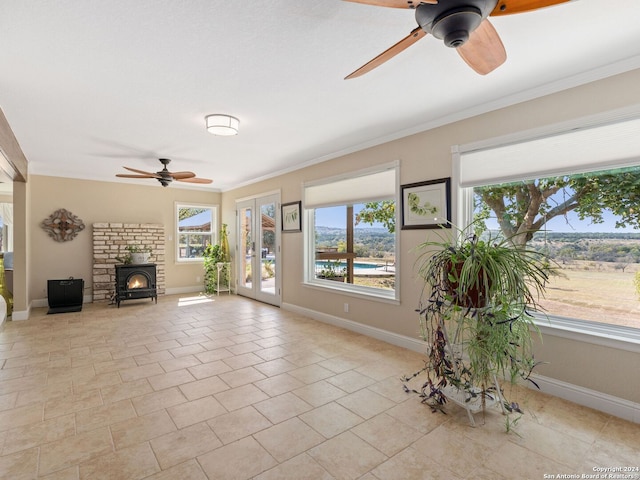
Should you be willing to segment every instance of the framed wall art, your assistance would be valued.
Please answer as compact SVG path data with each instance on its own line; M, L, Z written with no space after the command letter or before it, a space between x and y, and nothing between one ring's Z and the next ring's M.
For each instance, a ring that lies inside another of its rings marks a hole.
M282 232L301 232L301 201L293 202L281 204Z
M414 183L401 186L402 194L401 200L402 206L402 229L423 229L444 227L451 228L451 178L440 179Z

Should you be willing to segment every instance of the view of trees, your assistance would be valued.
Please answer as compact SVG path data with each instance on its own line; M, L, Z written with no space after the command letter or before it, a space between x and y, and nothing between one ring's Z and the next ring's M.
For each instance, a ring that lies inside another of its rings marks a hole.
M206 210L208 210L204 208L180 208L179 213L179 220L184 220L185 218L189 218L194 216L205 211Z
M594 223L602 223L605 210L611 211L617 218L616 227L630 226L640 228L640 211L638 204L640 200L640 168L628 168L602 173L553 177L473 189L476 195L476 206L480 218L496 217L500 228L505 237L511 238L516 245L524 245L553 218L565 215L569 212L575 210L581 220L589 219Z
M394 248L395 242L395 236L386 229L382 228L354 228L354 251L359 258L385 258L392 257L396 254ZM341 228L321 227L316 227L316 244L320 247L337 247L339 252L346 252L346 230Z
M531 248L545 253L560 264L565 264L575 261L608 262L620 264L613 267L624 271L629 264L640 263L640 233L574 233L552 232L547 233L537 232L529 243Z
M370 202L365 204L363 209L356 215L355 225L362 223L374 224L376 222L382 223L389 233L395 233L395 201L385 200L386 201L374 202Z

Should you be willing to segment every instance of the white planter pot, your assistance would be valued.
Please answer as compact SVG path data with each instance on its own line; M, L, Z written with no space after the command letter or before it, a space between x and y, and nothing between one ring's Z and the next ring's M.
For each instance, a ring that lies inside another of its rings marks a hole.
M146 252L140 252L138 253L131 253L131 263L134 264L144 264L148 263L149 258L150 254Z

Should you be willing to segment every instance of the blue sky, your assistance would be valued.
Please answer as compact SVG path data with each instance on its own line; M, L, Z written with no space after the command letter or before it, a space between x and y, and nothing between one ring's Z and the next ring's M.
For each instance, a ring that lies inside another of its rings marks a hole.
M615 228L616 217L609 211L605 211L603 215L604 223L599 224L593 223L590 219L584 220L580 220L574 211L568 213L566 217L556 217L552 219L545 225L548 232L612 232L616 233L631 232L640 233L640 230L629 227L623 228ZM498 229L498 224L494 219L487 222L490 229Z
M346 228L345 221L346 223L346 207L327 207L325 208L319 208L315 210L316 221L316 225L319 226L334 228ZM358 228L385 228L383 224L377 222L372 225L367 223L362 223L358 225ZM354 215L358 213L364 206L363 204L354 205Z

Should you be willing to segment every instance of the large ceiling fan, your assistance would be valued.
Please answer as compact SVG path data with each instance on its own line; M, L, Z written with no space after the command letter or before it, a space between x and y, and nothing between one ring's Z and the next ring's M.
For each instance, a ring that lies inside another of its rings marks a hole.
M128 170L136 173L134 174L116 174L117 177L126 178L134 178L138 179L143 178L151 178L156 179L161 183L163 187L167 187L174 180L182 182L200 184L209 184L213 182L213 180L202 178L197 178L195 173L187 171L177 172L169 172L167 166L172 160L162 158L158 160L163 164L163 169L157 172L148 172L128 167L122 167Z
M378 6L409 9L414 9L418 26L406 37L349 75L345 79L355 78L371 71L429 34L443 41L446 46L456 49L464 61L479 74L485 75L500 66L506 59L506 51L498 34L487 16L499 16L520 13L567 2L573 0L344 0L350 2Z

